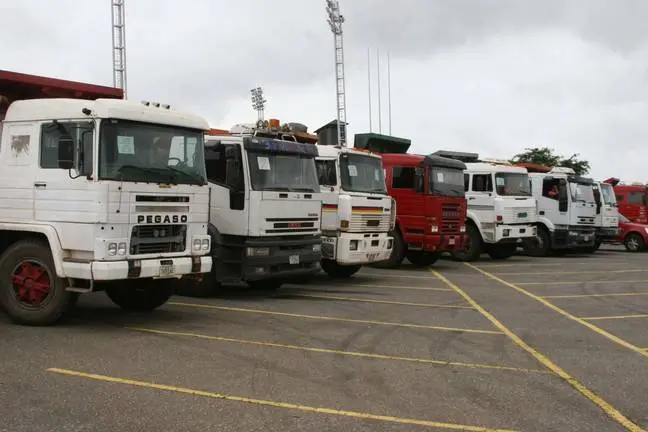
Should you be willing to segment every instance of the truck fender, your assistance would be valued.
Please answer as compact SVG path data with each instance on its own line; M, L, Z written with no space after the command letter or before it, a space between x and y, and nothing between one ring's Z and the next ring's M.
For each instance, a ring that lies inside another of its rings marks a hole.
M549 233L553 232L555 228L555 226L551 221L550 219L545 216L538 215L538 221L536 225L539 230L541 226L542 227L546 229Z
M208 225L208 232L207 232L210 237L211 241L211 246L210 255L213 256L215 252L216 243L217 244L222 244L222 236L214 224L210 223Z
M49 225L18 224L6 223L0 223L0 230L4 230L14 232L18 234L23 233L30 233L24 237L37 237L41 236L46 239L50 249L55 267L56 272L58 277L63 278L65 277L63 266L63 260L64 254L58 233L55 228Z

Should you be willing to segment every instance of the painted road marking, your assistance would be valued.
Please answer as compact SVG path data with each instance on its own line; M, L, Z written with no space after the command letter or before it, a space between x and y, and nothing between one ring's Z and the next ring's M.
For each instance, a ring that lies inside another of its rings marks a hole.
M567 285L590 284L608 284L631 283L648 283L648 278L643 280L608 280L586 281L561 281L539 282L515 282L515 284L520 285Z
M515 432L507 429L496 429L484 427L407 418L327 408L307 406L299 404L266 400L230 395L174 386L103 375L58 368L48 368L47 372L112 383L190 395L257 405L269 407L340 416L345 417L394 423L475 432Z
M208 340L260 346L295 350L348 356L352 357L399 361L430 364L446 366L453 366L480 369L488 369L530 373L549 373L543 370L483 364L449 361L421 358L396 356L331 349L302 346L270 342L240 339L184 332L169 331L128 326L124 328L132 330L170 336L182 336Z
M582 317L579 319L589 321L596 320L600 320L621 319L627 319L644 318L648 318L648 314L636 314L632 315L624 315L610 316L588 317Z
M585 270L581 271L556 271L548 270L548 272L497 272L496 274L500 276L511 276L534 275L566 275L570 274L577 275L596 274L619 273L642 272L648 272L648 269L629 269L627 270L605 270L589 271ZM607 281L610 282L615 282L613 281Z
M483 274L484 275L536 300L551 309L574 321L583 325L602 336L603 336L616 343L634 351L648 358L648 354L636 346L592 324L581 318L576 317L563 309L544 299L514 284L504 280L469 263L463 263L467 266Z
M396 274L393 272L389 272L379 273L377 272L373 273L369 273L363 272L358 274L358 276L369 276L385 278L402 278L425 279L435 279L428 275L425 276L411 275Z
M308 285L308 287L318 288L341 287L347 288L351 287L374 288L380 288L402 290L409 290L432 291L438 291L451 292L453 291L447 288L437 287L418 287L406 286L394 285L362 284L351 284L334 283L327 285Z
M546 367L557 375L582 394L589 400L600 407L607 415L630 431L635 432L646 432L640 426L634 423L627 418L618 410L570 375L547 357L530 346L523 340L509 329L494 316L486 310L471 297L455 284L436 271L432 271L437 277L443 281L471 304L486 318L496 327L509 337L515 344L530 354ZM489 276L489 273L467 263L463 263L478 270L484 274ZM491 275L496 280L500 279Z
M541 298L548 299L565 299L578 298L599 297L603 297L626 296L644 296L648 295L648 292L632 292L630 293L619 293L597 294L592 294L570 295L556 295L540 296Z
M469 329L451 327L428 325L378 321L324 316L297 314L293 313L269 311L257 309L240 308L181 302L167 302L168 305L219 310L234 312L240 312L253 313L304 319L317 320L363 324L388 326L408 328L422 329L468 333L501 335L501 332L491 330Z
M290 297L295 298L305 298L326 299L346 301L382 304L395 305L410 306L436 308L442 308L463 309L474 310L474 308L470 306L455 305L435 304L425 303L405 302L359 298L342 296L321 295L299 294L289 294ZM280 295L276 298L282 298Z
M532 267L560 267L562 266L567 267L573 265L593 265L607 263L613 260L604 259L585 261L572 261L568 259L554 262L549 262L535 263L531 261L525 261L516 263L496 264L492 264L484 263L480 264L480 267L486 269L517 267L521 267L525 266ZM621 260L615 260L619 263L627 263L627 261ZM613 268L619 268L617 266Z

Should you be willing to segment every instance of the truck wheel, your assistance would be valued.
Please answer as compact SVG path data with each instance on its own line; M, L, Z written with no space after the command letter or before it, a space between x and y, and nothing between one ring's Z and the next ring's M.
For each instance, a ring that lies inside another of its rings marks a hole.
M269 279L271 280L266 280L254 281L248 282L248 286L253 290L271 291L275 291L279 289L283 285L283 281L276 279Z
M427 267L432 265L439 259L440 255L439 253L422 251L407 251L406 257L413 265L421 267Z
M643 238L639 234L631 233L625 237L624 242L625 247L628 252L640 252L645 248L645 244Z
M517 249L517 244L494 244L489 246L486 250L487 254L494 260L504 260L509 258L514 255Z
M465 249L452 251L453 258L459 261L469 262L478 260L483 250L483 243L479 231L475 225L469 222L466 226L467 245Z
M123 280L107 286L105 290L108 297L117 305L125 310L133 312L149 312L161 306L167 302L173 294L175 281L171 280Z
M361 265L354 265L346 266L340 265L336 262L332 260L322 260L321 265L322 269L329 277L334 278L349 278L360 270Z
M372 266L377 268L390 269L394 269L399 267L404 259L407 252L407 245L404 240L400 231L396 231L393 236L393 245L391 253L389 259L373 265Z
M535 238L527 239L526 238L523 244L524 246L524 250L529 256L536 257L543 257L548 256L551 251L551 240L548 232L545 227L540 226L537 230L537 234Z
M45 242L34 240L23 240L11 245L0 258L0 304L14 323L23 325L38 326L48 326L57 323L74 305L78 296L73 293L66 291L67 284L65 280L57 277L53 260L49 247Z

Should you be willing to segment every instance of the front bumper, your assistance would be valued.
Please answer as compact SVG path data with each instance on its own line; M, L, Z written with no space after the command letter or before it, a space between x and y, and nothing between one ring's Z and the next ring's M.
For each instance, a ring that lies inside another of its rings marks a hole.
M307 238L271 240L262 239L248 239L245 244L241 266L241 274L242 280L247 282L270 279L299 277L318 273L320 269L320 262L322 257L321 246L321 236ZM268 248L268 254L250 256L247 250L256 250Z
M556 230L553 232L554 238L554 247L559 248L563 248L586 247L595 245L596 237L596 230L592 228L587 228L574 226L567 229Z
M531 238L535 237L537 233L537 227L533 225L496 225L495 229L496 243L515 243L518 239Z
M339 237L322 237L322 258L332 260L342 265L359 265L379 262L388 260L391 254L393 246L393 237L386 233L341 233Z
M613 241L617 239L620 233L620 229L617 227L604 227L597 229L596 235L598 240L603 241Z
M210 272L212 267L212 259L210 255L205 256L161 258L140 260L132 259L117 261L102 261L80 262L63 261L63 269L66 277L84 280L103 281L115 281L127 279L150 278L176 278L192 274L202 274Z
M462 232L453 233L431 234L422 236L406 234L405 239L408 245L408 248L412 250L422 250L428 252L445 252L460 251L465 249L467 236Z

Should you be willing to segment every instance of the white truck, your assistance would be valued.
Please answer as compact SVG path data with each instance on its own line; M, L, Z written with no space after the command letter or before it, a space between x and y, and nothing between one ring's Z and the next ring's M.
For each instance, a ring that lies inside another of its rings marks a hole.
M537 211L535 198L531 195L528 171L522 167L517 167L504 160L484 158L477 162L464 161L467 167L464 173L464 183L467 202L467 219L466 224L467 244L464 250L452 252L453 258L462 261L474 261L479 259L482 253L486 253L493 259L507 259L515 254L519 243L536 236Z
M172 110L167 106L114 99L42 99L16 100L9 106L1 128L0 161L0 304L14 322L29 325L50 325L56 323L75 303L80 293L104 290L112 301L128 311L150 311L164 304L172 294L175 279L211 271L210 238L207 234L209 192L203 156L203 136L209 125L202 117Z
M246 284L255 289L277 290L287 280L308 277L320 271L321 249L321 197L315 163L317 148L314 144L298 142L294 124L281 125L275 118L254 124L237 124L229 130L211 130L205 139L205 155L208 179L211 187L209 232L211 237L213 268L209 276L198 283L186 284L178 289L179 294L196 297L208 296L219 292L224 285Z
M332 277L349 277L357 272L362 265L378 263L389 259L393 245L393 238L390 234L395 226L396 204L387 192L381 157L369 152L334 145L318 144L317 171L322 194L322 270Z
M597 212L595 220L596 236L595 244L592 250L596 251L603 242L615 242L619 234L619 213L615 193L612 185L604 182L595 182L594 187L594 194L596 202Z
M594 194L594 187L595 183L592 179L579 176L569 167L556 167L543 169L538 172L529 165L528 169L531 182L531 191L537 202L538 218L537 237L524 242L525 252L531 256L547 256L553 252L575 250L590 252L594 250L596 238L596 204Z

